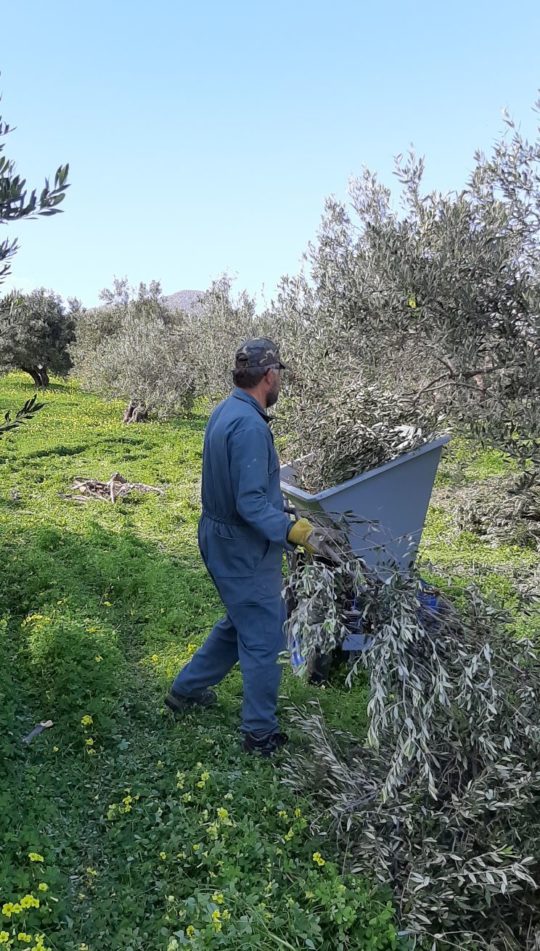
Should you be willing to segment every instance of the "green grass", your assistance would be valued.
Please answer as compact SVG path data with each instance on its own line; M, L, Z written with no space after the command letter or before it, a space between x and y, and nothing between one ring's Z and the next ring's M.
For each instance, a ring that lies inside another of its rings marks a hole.
M239 737L241 681L236 671L219 688L219 707L176 723L161 705L165 690L220 614L220 602L201 563L196 544L204 412L170 423L122 426L122 406L82 394L76 385L55 382L45 396L46 408L24 427L0 440L0 761L4 764L0 784L0 905L8 904L0 926L9 947L79 951L173 951L178 947L376 951L397 946L392 909L372 884L342 874L331 836L313 836L310 826L314 805L296 797L282 782L282 765L254 760L241 752ZM538 554L514 548L494 548L454 528L448 492L429 512L423 546L425 573L458 590L472 580L514 612L516 631L534 634L539 617L524 612L517 590L518 581L538 564ZM342 688L342 677L323 691L305 684L284 668L280 716L287 730L290 707L319 703L330 725L363 736L366 724L366 685L360 681L351 691ZM144 495L116 504L93 502L81 506L65 498L76 475L107 479L117 470L130 480L166 487L164 497ZM439 484L444 488L505 475L508 466L498 453L475 453L458 441L441 466ZM23 376L14 374L0 380L0 410L17 409L33 391ZM53 725L27 746L21 740L38 721L51 718ZM21 907L27 894L40 900L40 908ZM302 748L302 736L292 731L291 752ZM15 936L26 932L33 938L26 943ZM28 853L37 853L44 861L30 861Z
M471 584L476 585L484 595L506 608L514 616L513 626L516 633L534 638L540 637L540 605L523 599L522 590L540 565L540 553L532 548L508 544L493 544L471 532L458 530L453 510L461 487L489 480L495 494L499 482L514 469L513 464L496 450L474 450L465 440L455 439L443 457L423 535L421 556L424 575L452 594Z
M392 909L372 885L340 873L332 839L310 833L311 804L300 800L281 782L281 767L242 754L238 734L242 681L234 672L219 689L219 707L176 723L161 705L166 688L220 614L220 603L197 554L196 538L201 452L205 416L195 414L175 422L126 427L121 424L121 406L82 394L75 384L53 383L38 417L0 441L0 671L0 759L4 765L0 785L0 905L6 906L0 925L7 946L65 951L170 951L185 944L193 948L259 948L384 949L396 946ZM280 713L286 729L290 706L320 703L330 724L361 735L365 728L366 686L320 690L298 681L287 668L284 673ZM108 479L115 470L132 480L166 487L165 497L145 495L116 504L92 502L82 506L65 498L76 475ZM0 380L0 409L17 409L32 392L24 377L14 374ZM37 722L50 718L54 724L27 745L21 741ZM302 747L302 737L293 732L291 750ZM39 909L27 906L29 894L40 901ZM16 940L19 933L32 934L32 940ZM30 861L28 853L37 853L44 861Z

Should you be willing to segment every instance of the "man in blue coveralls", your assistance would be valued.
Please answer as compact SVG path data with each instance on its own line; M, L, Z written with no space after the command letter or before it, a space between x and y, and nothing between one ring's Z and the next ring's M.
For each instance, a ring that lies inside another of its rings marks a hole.
M285 648L283 626L285 615L281 594L283 551L299 544L310 550L309 538L314 528L306 518L293 523L285 512L280 486L280 464L274 445L267 410L277 402L284 368L277 345L265 337L247 340L236 353L233 381L236 389L212 413L205 434L202 477L202 514L199 524L198 539L202 558L225 606L227 615L217 622L206 641L176 677L165 702L175 713L214 704L217 698L211 687L218 684L238 661L243 679L242 729L245 750L270 756L288 740L278 729L276 710L281 671L277 656Z

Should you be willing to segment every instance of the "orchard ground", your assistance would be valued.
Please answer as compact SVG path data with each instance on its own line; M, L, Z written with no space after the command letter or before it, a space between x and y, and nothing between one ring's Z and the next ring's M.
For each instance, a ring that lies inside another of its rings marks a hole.
M242 754L238 735L242 683L236 671L219 687L219 706L176 723L161 702L173 675L199 645L222 609L202 564L195 544L205 411L168 423L123 426L121 403L108 403L82 393L75 383L53 382L39 416L0 440L0 696L0 754L4 765L0 785L0 905L0 946L73 951L171 951L178 947L248 949L388 949L402 946L388 894L343 872L331 837L311 833L312 804L297 798L280 781L280 766ZM493 548L453 526L451 486L504 476L507 463L495 453L475 454L458 444L444 460L423 543L426 575L444 579L445 587L455 591L471 580L514 611L517 633L539 633L540 615L525 614L517 592L520 581L540 564L538 552L510 547ZM345 689L343 672L324 690L304 684L284 668L280 717L287 730L287 707L319 703L330 726L362 736L366 727L366 683ZM117 470L129 480L166 487L165 496L134 495L114 505L98 501L81 505L65 498L76 475L106 480ZM0 409L15 410L33 393L28 378L14 373L0 380ZM28 745L21 742L37 722L49 719L54 722ZM302 736L292 730L289 756L302 746Z

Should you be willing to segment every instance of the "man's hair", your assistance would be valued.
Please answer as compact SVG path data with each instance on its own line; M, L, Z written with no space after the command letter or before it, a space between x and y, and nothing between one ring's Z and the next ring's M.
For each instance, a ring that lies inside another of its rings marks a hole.
M246 368L236 369L233 370L233 382L236 387L244 389L250 389L256 387L261 380L262 380L269 368L247 367Z

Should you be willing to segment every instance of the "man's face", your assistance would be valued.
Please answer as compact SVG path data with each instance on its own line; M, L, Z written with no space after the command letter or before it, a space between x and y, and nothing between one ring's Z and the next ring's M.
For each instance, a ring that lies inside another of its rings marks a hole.
M277 402L281 385L281 371L278 369L271 369L267 375L268 387L266 401L267 399L267 408L272 407Z

